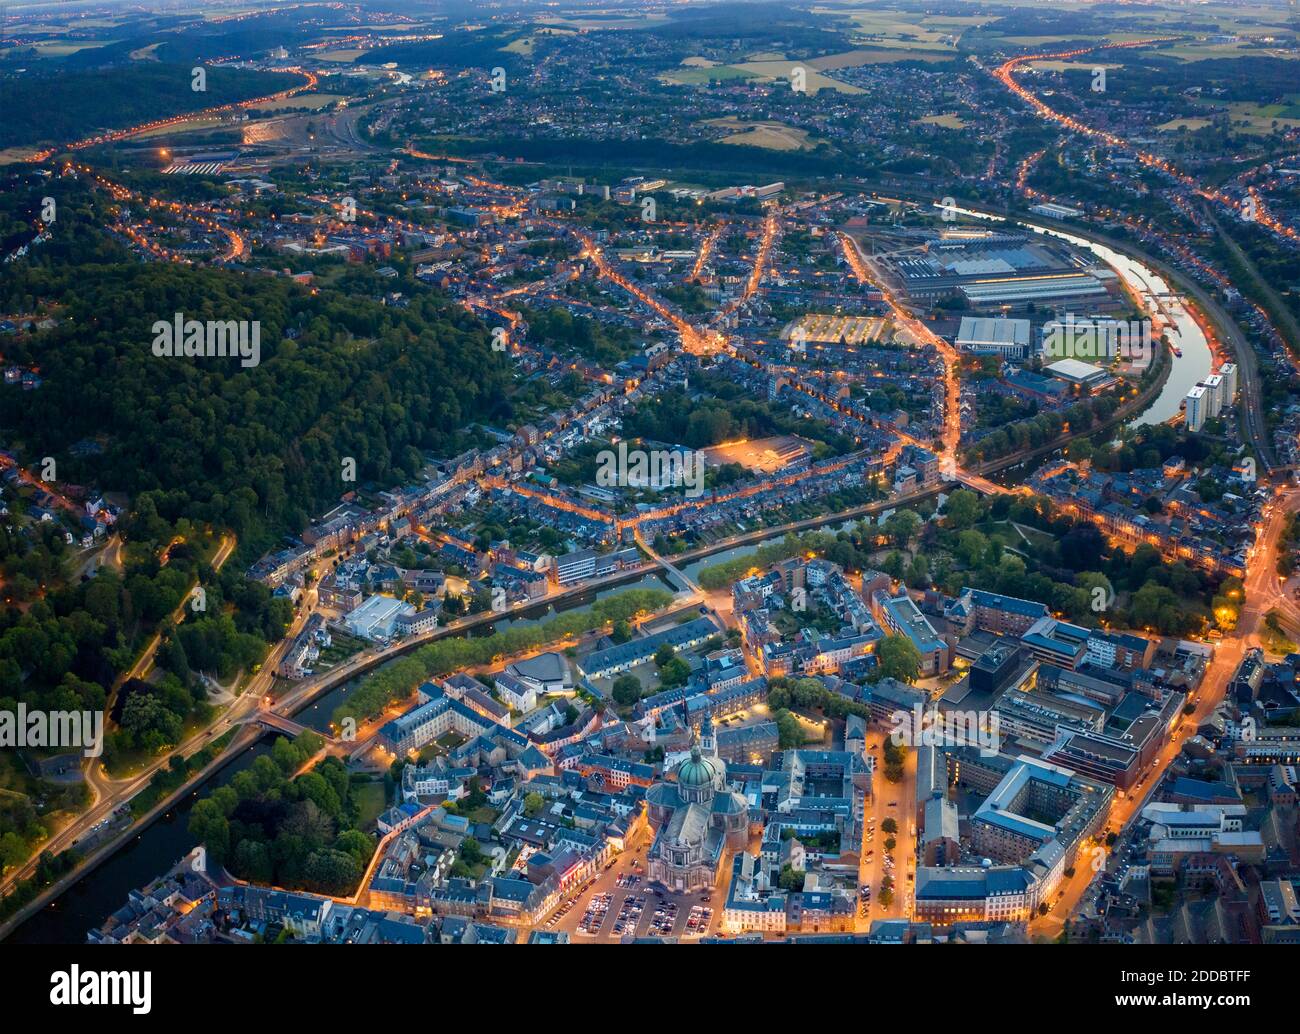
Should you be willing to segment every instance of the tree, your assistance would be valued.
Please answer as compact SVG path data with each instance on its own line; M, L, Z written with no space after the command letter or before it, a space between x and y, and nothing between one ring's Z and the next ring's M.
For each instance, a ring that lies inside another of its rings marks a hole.
M349 829L340 833L334 845L335 849L351 855L364 870L374 850L374 844L369 836L356 829Z
M892 578L897 581L903 579L905 562L901 554L897 551L893 551L886 558L882 566L882 570Z
M624 673L616 678L611 688L611 694L615 702L621 706L630 706L640 699L642 692L642 685L636 676Z
M272 747L272 758L286 776L292 774L301 762L294 742L284 738L277 738Z
M331 848L314 852L307 858L304 875L307 885L324 893L341 894L353 891L362 874L362 867L352 855Z
M216 802L209 799L197 801L192 810L188 828L189 832L207 851L210 863L213 867L224 864L229 852L230 840L230 831L229 822Z
M783 865L778 878L778 886L784 890L794 892L802 891L806 875L805 871L793 869L790 865Z
M295 738L294 744L303 760L312 757L324 747L324 739L320 734L310 729L306 729Z
M920 517L913 510L900 510L890 516L884 524L884 531L897 546L905 547L919 529L922 522Z
M969 529L983 517L983 506L978 495L969 489L959 488L948 497L944 510L944 523L947 528L957 531Z
M908 684L914 683L920 676L922 661L921 653L906 635L885 635L877 650L882 677L892 678Z
M684 685L690 676L690 666L679 657L674 656L664 665L660 669L659 673L662 686L668 688Z
M889 817L881 822L881 831L887 834L894 834L898 832L898 825L896 819Z
M885 739L883 744L884 774L887 781L891 783L898 783L903 779L906 748L895 742L894 737L890 736Z
M987 558L989 542L988 538L978 530L968 529L960 532L954 552L968 567L977 567Z
M1076 586L1084 591L1086 595L1088 609L1093 613L1102 613L1108 610L1114 602L1115 594L1109 579L1102 572L1090 571L1084 571L1076 575L1075 580Z
M544 807L545 801L541 794L534 792L530 792L525 796L524 803L524 807L525 815L530 818L535 817Z
M10 831L0 835L0 873L4 872L11 867L19 864L28 856L28 849L26 844L16 832Z
M334 789L319 772L312 771L302 774L295 782L295 786L303 799L313 804L325 815L337 820L340 816L342 811L342 801Z
M797 748L803 745L805 741L803 729L795 715L788 709L783 708L775 712L773 716L778 728L779 748L783 750Z
M1100 531L1090 523L1078 523L1062 536L1059 543L1060 559L1063 566L1074 571L1090 570L1094 567L1099 556L1103 555L1106 549L1106 542Z

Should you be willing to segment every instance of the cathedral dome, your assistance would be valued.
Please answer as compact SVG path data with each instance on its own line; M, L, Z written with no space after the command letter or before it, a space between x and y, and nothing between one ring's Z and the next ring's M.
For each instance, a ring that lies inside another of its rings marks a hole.
M711 759L703 757L699 747L695 746L691 751L691 756L678 767L677 774L677 782L682 789L713 787L718 777L718 773Z

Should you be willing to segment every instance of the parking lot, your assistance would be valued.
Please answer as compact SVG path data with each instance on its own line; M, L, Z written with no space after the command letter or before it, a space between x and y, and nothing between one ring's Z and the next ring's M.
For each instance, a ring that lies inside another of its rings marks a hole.
M717 933L718 918L726 892L720 887L707 893L675 894L649 883L645 868L646 845L642 844L618 857L612 865L593 879L538 927L543 930L568 932L574 943L609 943L632 937L693 939Z
M575 930L576 940L619 940L632 937L695 938L714 932L714 907L702 900L703 896L670 895L658 889L640 888L612 894L596 892L578 906L582 916Z
M858 926L865 929L871 921L888 918L905 918L911 915L916 861L915 843L916 831L913 802L915 798L916 762L914 753L909 752L901 783L891 784L878 772L873 785L874 794L866 809L859 877L859 903ZM887 733L873 729L868 736L868 749L879 761L883 756L883 741ZM882 903L881 894L886 876L892 883L889 906ZM892 819L898 830L892 834L883 828L887 819ZM895 850L890 854L883 845L892 837L895 841Z

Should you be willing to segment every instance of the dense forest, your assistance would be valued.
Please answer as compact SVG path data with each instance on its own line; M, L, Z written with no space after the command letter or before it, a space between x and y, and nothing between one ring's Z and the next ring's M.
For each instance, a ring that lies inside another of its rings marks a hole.
M281 278L244 276L221 270L111 264L99 266L25 267L0 290L0 310L29 312L39 300L59 299L59 326L6 349L9 361L39 363L45 383L39 392L0 392L0 425L15 439L66 464L69 478L149 499L166 520L187 518L235 530L244 554L271 545L277 531L302 529L309 516L348 489L341 479L342 457L355 457L358 481L389 485L414 476L426 461L421 450L441 450L464 423L499 411L510 377L505 361L492 353L485 330L475 318L427 293L403 310L342 292L312 292ZM151 324L177 313L200 320L244 320L260 322L261 363L244 369L238 359L154 357ZM68 447L88 437L106 440L102 455L77 460Z
M534 138L504 137L474 138L429 137L426 146L446 154L468 156L505 155L525 161L560 166L578 164L584 169L605 170L638 170L715 171L759 177L805 178L819 176L830 178L845 173L844 157L828 153L791 152L785 153L747 145L700 142L684 144L661 138L617 141L617 146L611 146L608 140L592 138Z

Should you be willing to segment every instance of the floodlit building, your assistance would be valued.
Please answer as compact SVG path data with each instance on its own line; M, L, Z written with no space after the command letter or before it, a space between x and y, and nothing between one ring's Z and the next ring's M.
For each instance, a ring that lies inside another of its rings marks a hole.
M1104 369L1077 359L1067 358L1050 364L1045 367L1046 372L1055 377L1081 389L1091 391L1101 386L1110 376Z
M372 640L390 639L397 626L399 616L403 614L415 614L415 608L409 604L390 596L376 595L366 600L363 604L352 611L342 621L353 634L359 637Z
M700 742L692 747L690 757L676 767L674 781L654 784L647 792L648 818L655 835L648 854L648 875L677 893L708 889L716 885L726 845L735 850L745 847L749 829L748 800L728 787L726 764L717 753L711 721L702 727Z

